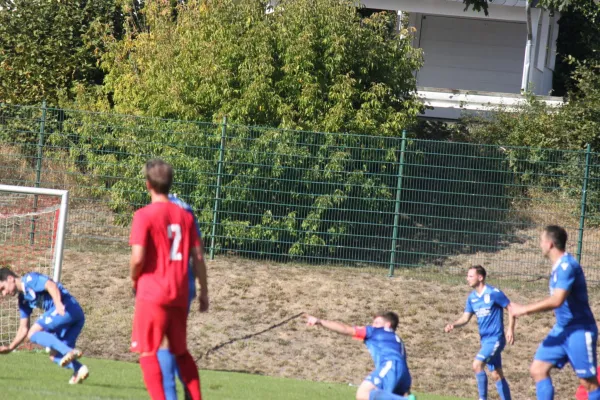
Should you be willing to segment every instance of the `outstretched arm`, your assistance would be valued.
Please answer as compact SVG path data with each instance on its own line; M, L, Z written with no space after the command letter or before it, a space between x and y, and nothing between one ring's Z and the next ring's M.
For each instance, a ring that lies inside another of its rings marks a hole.
M30 321L29 317L25 318L20 319L19 327L17 331L16 335L12 342L7 346L0 346L0 354L5 354L10 352L14 350L24 341L27 336L29 329L30 325Z
M456 328L459 328L463 326L469 322L472 317L473 313L465 312L464 312L461 317L452 323L445 326L444 331L447 333L451 331Z
M553 294L550 296L544 299L528 305L522 305L514 303L511 303L511 307L509 311L514 317L518 317L530 314L553 310L561 306L566 299L569 293L567 290L561 289L554 289Z
M356 336L356 331L354 327L335 321L324 320L307 314L305 314L305 318L307 318L307 325L310 326L320 325L332 331L345 335L352 336Z

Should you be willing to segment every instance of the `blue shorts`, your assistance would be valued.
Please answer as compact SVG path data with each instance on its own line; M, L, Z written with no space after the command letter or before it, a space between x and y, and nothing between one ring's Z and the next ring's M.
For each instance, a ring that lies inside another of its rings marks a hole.
M65 315L59 315L54 308L42 314L38 319L36 323L42 327L44 331L55 334L61 341L71 348L75 347L76 341L83 328L85 321L85 319L83 311L78 303L70 303L65 305Z
M596 326L568 328L564 330L560 328L555 327L541 343L533 359L550 363L560 369L569 361L579 378L591 378L596 376L597 355L596 350L598 331Z
M402 396L410 391L412 380L405 362L389 360L382 363L369 375L364 380L371 383L379 389L384 391Z
M502 364L501 353L507 343L504 337L500 338L486 339L482 341L480 350L476 356L476 359L485 363L490 371L502 368Z

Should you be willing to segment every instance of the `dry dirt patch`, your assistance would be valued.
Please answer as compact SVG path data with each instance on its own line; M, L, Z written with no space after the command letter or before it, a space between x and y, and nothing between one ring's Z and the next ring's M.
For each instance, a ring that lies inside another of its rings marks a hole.
M420 391L469 397L476 396L476 386L470 363L478 349L476 321L450 335L442 333L443 325L461 314L469 288L465 285L411 279L409 275L388 279L385 271L368 271L355 269L280 265L267 262L221 257L209 263L211 310L206 315L193 310L190 317L189 339L191 352L197 358L216 345L234 338L262 330L294 314L305 311L327 318L365 325L378 310L390 309L398 312L401 322L399 333L406 343L415 388ZM255 337L228 345L199 361L200 368L237 371L312 380L358 384L371 368L370 358L362 343L318 329L307 328L299 318L282 326ZM82 303L86 311L87 321L80 343L87 355L125 360L136 359L128 351L133 305L128 278L128 255L126 251L101 253L67 251L65 255L63 281ZM518 323L516 344L503 353L505 368L515 399L534 399L534 387L528 376L528 367L536 347L554 322L551 314L523 318ZM553 375L558 387L557 399L571 398L576 386L574 374L568 366L565 371ZM513 289L509 287L505 290L513 301L529 301L547 294L541 289ZM600 301L593 301L595 313L600 313ZM491 398L496 398L494 387L490 384Z

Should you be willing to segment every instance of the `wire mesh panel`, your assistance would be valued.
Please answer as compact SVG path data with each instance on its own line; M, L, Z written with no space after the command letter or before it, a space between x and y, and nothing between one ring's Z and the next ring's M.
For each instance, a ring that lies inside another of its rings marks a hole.
M398 139L340 134L330 134L237 127L231 127L228 131L222 187L223 195L219 212L218 235L220 250L287 261L292 260L313 263L356 263L387 264L391 226L390 216L393 211L394 187L397 173L396 152Z
M482 263L493 276L532 281L545 280L549 269L538 248L538 235L545 224L565 225L569 234L569 251L580 257L589 280L600 283L600 155L590 149L577 151L484 145L338 133L324 133L149 118L105 113L0 105L0 183L68 189L71 193L68 233L69 248L94 252L109 245L126 250L132 212L149 202L140 170L147 159L160 156L175 167L174 193L194 207L210 254L298 263L372 266L415 274L464 274L466 266Z
M585 167L585 153L553 150L479 145L414 140L407 148L405 186L402 196L402 266L436 267L440 271L448 272L463 271L468 265L481 264L495 275L536 279L548 276L549 267L542 257L538 245L539 234L545 225L554 224L565 226L570 235L570 251L577 252L583 179ZM591 278L597 279L595 271L590 266Z

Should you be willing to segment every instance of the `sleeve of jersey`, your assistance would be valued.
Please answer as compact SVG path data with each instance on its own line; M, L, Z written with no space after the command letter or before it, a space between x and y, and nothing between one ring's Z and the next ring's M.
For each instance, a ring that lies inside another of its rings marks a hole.
M21 319L28 318L29 318L33 310L28 306L24 299L22 294L20 294L18 300L18 305L20 317Z
M562 289L568 291L572 288L575 278L575 271L573 267L568 263L564 262L559 265L556 270L557 279L555 284L555 288Z
M464 312L469 313L474 313L474 311L471 304L469 297L467 297L465 308Z
M140 245L145 247L146 245L147 231L146 222L138 212L136 212L133 218L131 231L129 243L131 245Z
M23 276L22 279L25 289L30 289L38 293L46 290L45 287L46 283L51 279L48 276L40 274L33 272L34 273L29 273Z
M365 340L367 337L367 327L361 326L356 326L354 327L355 333L353 336L353 339L360 340Z
M502 291L498 290L499 291L494 291L494 302L503 308L505 308L510 304L510 300L508 298Z

